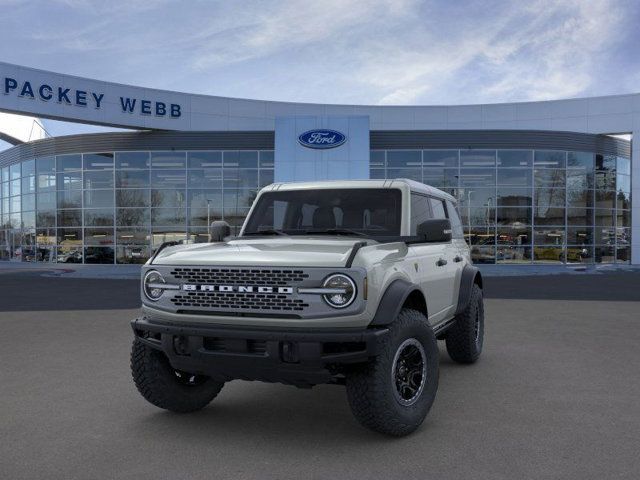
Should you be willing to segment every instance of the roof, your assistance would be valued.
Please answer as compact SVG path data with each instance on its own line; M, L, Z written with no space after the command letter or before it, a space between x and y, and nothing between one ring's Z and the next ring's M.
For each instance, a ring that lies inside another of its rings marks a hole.
M338 188L400 188L400 184L404 184L408 186L411 191L441 198L456 203L456 199L448 193L431 186L409 179L400 178L398 179L349 180L331 180L304 182L275 183L263 188L263 191L298 190L304 190Z

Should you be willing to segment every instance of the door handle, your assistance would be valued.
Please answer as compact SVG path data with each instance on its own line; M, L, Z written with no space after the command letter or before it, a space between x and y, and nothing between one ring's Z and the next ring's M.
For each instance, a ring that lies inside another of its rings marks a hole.
M446 259L440 258L436 263L437 266L440 267L446 265L448 263Z
M460 256L458 255L454 258L454 262L458 263L462 261L464 259Z

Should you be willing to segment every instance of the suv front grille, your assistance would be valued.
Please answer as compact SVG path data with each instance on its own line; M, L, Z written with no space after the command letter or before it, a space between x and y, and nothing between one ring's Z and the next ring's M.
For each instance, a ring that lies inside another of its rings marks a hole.
M278 294L256 293L231 293L190 291L177 294L170 300L176 307L199 307L203 308L240 311L241 310L260 310L283 311L301 311L309 305L300 299L289 298L285 295Z
M180 267L172 270L171 274L174 278L188 282L206 284L243 285L256 285L287 286L296 282L300 282L309 277L303 270L284 269L249 269L227 268L190 268Z

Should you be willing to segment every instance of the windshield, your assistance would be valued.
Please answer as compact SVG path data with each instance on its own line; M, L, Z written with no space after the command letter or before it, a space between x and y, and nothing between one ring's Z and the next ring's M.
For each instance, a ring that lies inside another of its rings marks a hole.
M395 189L366 188L368 189L327 189L292 191L267 192L260 196L257 204L246 224L244 235L294 235L317 234L381 236L396 236L400 234L401 211L401 190Z

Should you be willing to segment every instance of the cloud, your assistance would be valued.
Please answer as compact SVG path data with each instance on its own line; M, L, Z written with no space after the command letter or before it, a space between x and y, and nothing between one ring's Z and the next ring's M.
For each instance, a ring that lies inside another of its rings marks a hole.
M53 2L20 2L4 10L0 31L0 59L51 70L153 87L227 96L326 103L399 104L444 104L536 100L623 92L619 89L637 89L640 68L635 50L639 39L632 21L640 15L639 4L632 0L529 0L523 3L504 0L461 1L435 0L327 0L319 3L306 0L249 0L241 2L193 0L180 8L166 0L139 2L121 0L99 3L82 0L60 0Z

